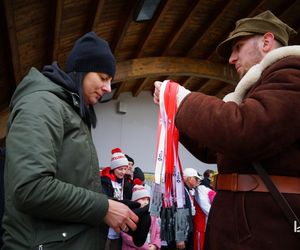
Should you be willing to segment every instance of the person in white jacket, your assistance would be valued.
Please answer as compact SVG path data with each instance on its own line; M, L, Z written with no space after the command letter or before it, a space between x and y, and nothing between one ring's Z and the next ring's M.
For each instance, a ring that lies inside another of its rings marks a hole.
M194 249L197 250L202 250L203 248L205 232L208 217L212 202L216 193L215 191L203 185L200 185L195 188L195 199L194 206L195 204L196 213L194 217Z

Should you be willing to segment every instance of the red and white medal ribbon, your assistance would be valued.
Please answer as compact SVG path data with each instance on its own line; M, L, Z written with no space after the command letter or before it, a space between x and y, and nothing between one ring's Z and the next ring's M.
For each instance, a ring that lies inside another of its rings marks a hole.
M159 119L158 124L157 145L156 156L155 183L160 184L164 198L163 203L163 207L170 208L175 202L177 208L183 207L185 202L182 170L178 153L178 143L179 133L174 122L176 111L177 111L176 98L179 86L177 83L168 80L163 82L160 91Z

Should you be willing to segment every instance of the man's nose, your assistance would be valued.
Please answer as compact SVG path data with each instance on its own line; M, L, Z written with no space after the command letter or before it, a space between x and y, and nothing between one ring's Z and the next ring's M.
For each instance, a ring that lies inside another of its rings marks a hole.
M235 64L237 60L237 58L236 53L232 52L228 60L229 64Z

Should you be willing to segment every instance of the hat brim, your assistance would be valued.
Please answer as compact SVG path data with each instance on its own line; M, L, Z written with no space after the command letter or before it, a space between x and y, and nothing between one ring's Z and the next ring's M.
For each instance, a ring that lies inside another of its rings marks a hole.
M201 180L203 178L201 176L197 175L190 175L185 177L195 177Z
M242 37L251 36L255 34L251 32L237 32L219 44L216 50L219 55L224 58L227 59L230 57L232 50L232 45L234 41L238 38Z
M201 180L202 177L198 175L196 176L194 176Z

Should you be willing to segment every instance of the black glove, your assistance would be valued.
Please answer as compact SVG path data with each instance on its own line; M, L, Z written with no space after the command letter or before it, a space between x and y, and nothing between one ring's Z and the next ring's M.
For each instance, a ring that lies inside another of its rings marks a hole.
M139 217L139 221L137 225L137 229L134 231L132 231L131 228L128 232L128 234L132 236L134 244L138 247L141 247L145 242L147 238L151 224L151 217L149 211L149 205L139 208L132 209L133 212Z
M129 199L126 199L122 200L115 200L118 201L124 204L130 208L132 210L139 208L140 208L141 204L135 201L127 200Z
M137 223L137 227L135 231L130 230L126 233L132 236L134 244L138 247L141 247L145 242L147 238L151 224L151 217L149 211L149 203L147 206L141 207L140 208L140 203L128 200L123 200L119 201L121 202L129 207L139 218L139 222Z

